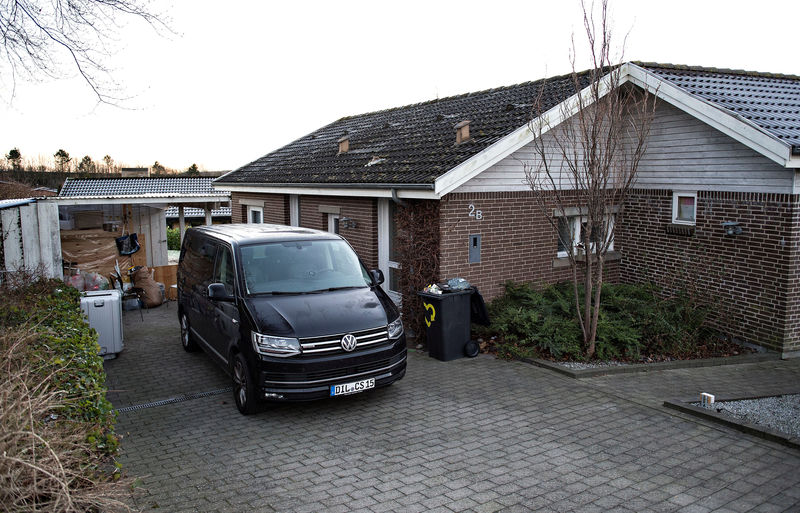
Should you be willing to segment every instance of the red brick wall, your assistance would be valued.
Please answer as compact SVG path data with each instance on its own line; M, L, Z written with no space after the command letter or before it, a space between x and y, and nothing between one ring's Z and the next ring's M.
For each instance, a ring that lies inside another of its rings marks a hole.
M288 195L232 192L231 196L232 218L232 223L240 223L247 222L247 205L242 205L241 200L255 200L264 202L263 210L265 223L282 224L289 224Z
M340 234L351 244L368 268L373 269L378 267L377 202L374 198L343 197L331 196L299 196L300 214L300 226L324 231L328 230L328 216L318 210L321 205L335 206L340 208L340 217L348 217L356 221L356 228L340 228ZM289 212L289 195L233 192L231 196L232 212L232 223L246 222L247 205L241 203L241 199L264 201L264 222L289 225L290 221Z
M782 194L713 192L698 191L696 226L693 235L667 234L667 226L671 224L672 206L672 190L636 190L624 210L624 216L618 226L615 248L621 251L620 280L627 282L653 282L666 286L683 286L696 293L705 294L713 301L719 311L716 323L733 335L775 349L800 350L800 276L798 272L798 196ZM737 236L725 236L721 222L738 221L744 232Z
M304 227L327 231L328 227L328 214L320 212L319 207L323 205L340 207L340 217L348 217L356 222L356 228L340 228L340 233L353 247L366 266L370 269L378 268L377 200L373 198L343 197L331 196L300 196L299 200L300 208L300 225Z
M558 246L557 236L537 202L533 192L460 193L448 194L441 201L440 218L441 252L440 275L442 279L461 277L478 287L486 300L501 295L505 281L532 282L538 285L572 279L569 266L554 268ZM473 234L481 234L481 263L469 263L469 237ZM616 262L607 262L606 281L616 281L618 274ZM471 204L481 212L482 220L469 216ZM547 207L552 212L553 205Z

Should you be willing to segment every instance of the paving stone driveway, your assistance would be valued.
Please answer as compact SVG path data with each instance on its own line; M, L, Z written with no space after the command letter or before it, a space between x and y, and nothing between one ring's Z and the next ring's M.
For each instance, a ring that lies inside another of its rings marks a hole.
M661 408L662 399L693 395L719 387L754 392L760 389L800 392L800 360L575 380L527 364L502 361L486 356L443 363L420 353L410 353L407 377L390 387L337 400L271 406L260 414L246 418L238 413L228 392L187 399L185 395L218 391L229 386L229 378L203 354L186 354L180 347L175 303L145 312L143 323L137 312L125 312L125 350L119 358L106 362L111 399L117 409L174 397L187 400L119 413L117 431L124 435L122 461L129 474L142 477L144 490L136 495L135 504L145 511L189 512L240 511L316 512L455 511L735 511L800 511L800 452Z

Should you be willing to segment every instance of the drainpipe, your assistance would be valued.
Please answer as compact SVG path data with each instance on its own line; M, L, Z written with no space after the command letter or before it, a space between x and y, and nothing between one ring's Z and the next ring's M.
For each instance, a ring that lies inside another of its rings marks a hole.
M393 188L391 189L392 197L392 201L396 204L400 206L404 207L408 206L408 203L400 199L399 198L397 194L397 189Z

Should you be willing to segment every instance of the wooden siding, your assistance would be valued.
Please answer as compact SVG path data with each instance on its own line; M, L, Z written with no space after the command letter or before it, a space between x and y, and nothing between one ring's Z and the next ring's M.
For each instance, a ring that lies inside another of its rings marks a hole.
M792 194L794 190L794 171L786 169L740 143L671 105L659 100L648 142L647 151L640 164L636 187L644 189L701 190L777 193ZM524 165L538 166L539 158L535 146L531 143L499 162L454 191L461 193L511 191L523 191L529 188L525 178Z
M0 211L0 230L3 239L4 261L0 265L5 272L0 275L0 280L5 279L5 273L13 273L19 271L24 271L49 277L62 278L61 247L59 235L58 212L56 205L45 201L7 208Z

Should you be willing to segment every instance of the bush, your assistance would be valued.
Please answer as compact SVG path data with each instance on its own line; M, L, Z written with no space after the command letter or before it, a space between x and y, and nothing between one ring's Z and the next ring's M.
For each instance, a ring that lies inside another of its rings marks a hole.
M181 245L180 236L180 228L167 228L167 238L168 250L180 250L180 243Z
M649 285L603 284L596 339L596 358L603 360L616 359L637 360L644 354L679 355L689 352L705 338L716 335L704 325L710 310L685 293L662 299L657 288ZM505 293L490 303L489 308L492 325L488 328L475 328L483 337L496 336L500 341L499 350L502 355L577 360L584 359L582 331L575 315L573 283L562 283L537 289L528 284L509 283L505 285ZM583 288L579 286L581 300Z
M79 306L79 292L57 280L41 280L25 288L3 291L5 299L0 308L0 359L2 366L0 377L0 428L4 434L0 439L0 503L9 511L111 511L129 509L116 498L127 492L119 481L119 467L112 459L118 448L118 440L113 431L115 416L111 405L105 397L105 378L96 335L83 321Z

